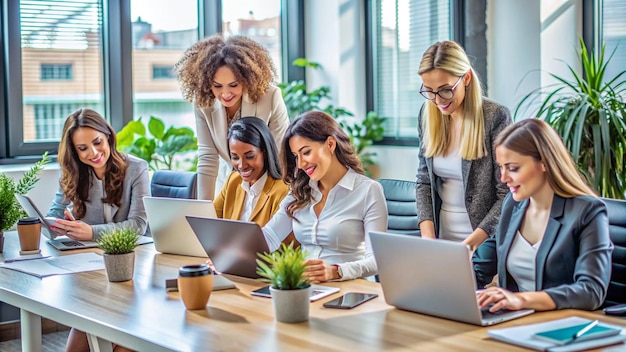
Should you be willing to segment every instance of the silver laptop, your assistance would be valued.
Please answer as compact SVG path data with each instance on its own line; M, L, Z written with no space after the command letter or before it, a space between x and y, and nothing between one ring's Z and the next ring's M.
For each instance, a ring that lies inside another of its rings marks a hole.
M95 241L80 241L74 240L66 236L60 236L49 227L54 225L56 219L51 217L45 217L28 196L16 194L15 196L18 201L29 217L38 217L42 224L42 229L41 233L46 237L51 245L57 249L62 251L65 250L77 249L94 248L99 246ZM138 244L152 243L152 238L145 236L139 236Z
M420 237L380 232L369 232L375 258L377 263L380 281L386 302L400 309L478 325L486 326L521 317L533 313L533 310L503 311L492 313L480 309L476 297L476 283L471 261L469 248L462 243L443 240L424 239Z
M207 257L207 254L185 218L186 215L205 217L217 217L213 202L208 200L202 200L175 198L154 197L146 196L143 200L148 220L149 227L154 241L155 249L162 253L201 257Z
M270 252L260 226L253 222L248 222L222 219L187 216L186 218L205 251L213 263L217 271L224 273L251 278L258 278L256 261L258 252Z

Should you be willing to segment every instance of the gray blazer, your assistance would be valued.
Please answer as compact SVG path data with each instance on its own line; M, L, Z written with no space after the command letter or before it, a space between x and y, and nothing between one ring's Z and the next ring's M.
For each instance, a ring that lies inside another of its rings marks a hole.
M505 184L500 183L500 172L495 159L495 151L493 147L494 140L498 133L508 125L512 123L511 115L507 108L488 99L483 99L483 109L485 133L485 144L487 148L488 155L478 160L462 160L462 172L465 191L465 203L472 229L481 228L490 236L494 235L498 221L502 201L509 191ZM422 109L419 116L418 129L420 139L419 156L416 185L416 199L418 223L427 220L433 221L435 225L435 231L437 238L439 226L438 221L441 199L437 191L437 184L443 181L433 173L433 159L424 157L424 147L422 135Z
M218 173L219 156L226 161L231 161L228 152L227 137L228 127L226 113L222 104L216 98L214 106L207 108L195 108L196 127L198 139L198 161L197 165L198 181L198 199L214 199L215 185ZM281 90L275 86L271 86L267 93L259 98L255 104L244 94L241 107L241 117L255 116L266 122L279 149L285 132L289 124L289 120L285 103L282 98Z
M90 201L85 203L86 207L86 215L81 219L77 219L83 221L91 226L94 234L94 238L99 238L104 231L109 231L115 228L126 227L132 227L138 230L142 234L146 233L147 223L147 218L143 203L143 197L150 195L148 168L147 162L131 155L127 155L128 166L123 184L123 190L120 207L113 205L111 208L112 222L105 223L104 214L104 203L100 200L103 196L103 189L100 183L94 183L90 189L89 196ZM64 210L69 206L71 202L65 199L62 189L59 187L51 206L47 215L59 218L64 218ZM95 174L91 173L92 177L95 178Z
M594 310L601 306L606 296L611 272L611 255L613 246L609 236L607 211L606 206L599 198L591 196L579 196L571 198L564 198L555 194L546 230L536 255L536 290L546 292L554 301L558 309L568 308ZM507 196L503 203L500 223L496 235L498 285L512 291L518 291L517 285L506 269L506 261L517 231L525 214L529 201L516 202L511 196Z

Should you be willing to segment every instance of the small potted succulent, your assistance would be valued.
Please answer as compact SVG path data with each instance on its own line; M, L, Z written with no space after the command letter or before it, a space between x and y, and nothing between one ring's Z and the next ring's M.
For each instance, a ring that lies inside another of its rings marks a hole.
M136 247L140 235L136 229L128 227L117 228L104 232L101 237L95 240L104 252L104 261L108 279L111 282L118 282L132 280L134 272L134 263L135 255L134 248Z
M263 281L270 283L270 289L276 320L282 322L289 323L293 323L305 321L309 319L310 293L310 283L307 278L303 276L306 266L304 263L305 255L300 246L295 248L293 242L288 245L283 243L279 249L272 253L258 253L259 259L256 260L258 265L257 272L262 278Z

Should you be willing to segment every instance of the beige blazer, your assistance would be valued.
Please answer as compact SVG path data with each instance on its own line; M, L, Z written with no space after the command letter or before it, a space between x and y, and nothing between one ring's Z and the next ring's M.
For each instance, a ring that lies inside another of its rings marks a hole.
M219 156L229 162L227 142L227 133L228 129L226 112L222 104L216 99L213 107L207 108L195 108L196 123L198 139L198 162L197 166L198 180L198 199L213 199L215 194L215 182L218 174ZM241 109L241 117L256 116L266 122L279 148L281 141L288 126L289 120L286 107L282 98L281 90L277 87L271 86L268 92L255 103L251 102L248 96L244 93Z

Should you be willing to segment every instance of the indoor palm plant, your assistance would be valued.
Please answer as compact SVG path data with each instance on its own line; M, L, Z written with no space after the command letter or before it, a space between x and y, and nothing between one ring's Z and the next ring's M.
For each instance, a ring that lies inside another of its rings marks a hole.
M15 194L25 194L32 190L39 179L38 176L39 173L49 161L47 152L42 155L42 159L35 163L29 170L25 172L22 178L17 183L4 173L0 173L0 233L9 230L15 225L18 220L26 215L15 198Z
M303 276L306 269L305 258L305 254L300 246L295 247L293 242L288 245L283 243L279 249L271 253L258 253L259 259L257 259L258 268L257 272L263 279L263 281L270 283L270 290L276 319L281 322L294 323L308 320L309 315L310 295L310 284L307 278Z
M108 279L109 281L114 282L127 281L132 279L134 272L134 261L135 257L134 248L136 247L140 235L136 229L129 227L120 227L104 232L101 237L96 239L99 246L104 252L104 261Z
M583 76L579 75L569 64L570 77L562 77L550 74L558 82L553 85L533 91L525 96L518 105L515 112L516 119L530 116L520 116L523 111L524 115L530 106L536 106L537 101L542 101L536 116L545 120L561 135L565 144L571 152L574 159L578 164L580 172L584 175L591 186L603 197L623 199L626 193L625 160L626 136L626 71L622 71L614 77L605 77L606 68L615 51L606 59L605 54L605 45L602 45L599 55L587 51L584 41L580 39L580 54Z

